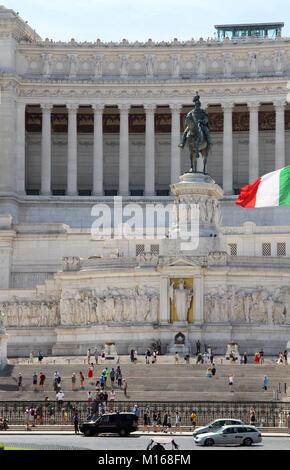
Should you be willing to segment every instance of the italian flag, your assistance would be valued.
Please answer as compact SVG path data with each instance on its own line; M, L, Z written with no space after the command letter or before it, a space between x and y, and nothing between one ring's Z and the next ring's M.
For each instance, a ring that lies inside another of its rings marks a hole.
M240 193L236 201L236 204L246 208L277 206L290 206L290 166L286 167L264 175L250 184L240 189Z

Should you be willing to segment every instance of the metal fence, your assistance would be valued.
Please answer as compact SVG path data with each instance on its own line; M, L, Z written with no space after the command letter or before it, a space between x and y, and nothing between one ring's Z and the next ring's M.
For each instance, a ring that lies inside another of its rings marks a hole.
M94 412L97 416L105 412L113 412L118 410L121 412L132 412L135 404L140 408L139 421L139 425L143 425L143 417L145 412L149 413L152 422L153 412L160 413L162 422L165 411L170 412L172 426L175 426L175 416L177 411L181 417L181 426L191 426L191 413L194 411L197 417L197 426L204 425L218 418L230 418L241 419L244 423L249 423L250 415L250 408L253 407L256 413L256 423L258 426L273 427L282 427L287 425L287 416L290 411L290 403L284 402L213 402L203 401L165 402L125 401L109 402L102 405L96 402L81 401L75 402L70 402L66 401L61 404L54 401L47 402L41 401L2 401L0 404L0 417L6 417L10 425L20 425L25 423L25 411L32 408L36 410L35 414L37 422L45 425L52 424L61 425L68 424L72 424L72 420L75 413L79 414L79 420L82 421L86 419L88 415Z

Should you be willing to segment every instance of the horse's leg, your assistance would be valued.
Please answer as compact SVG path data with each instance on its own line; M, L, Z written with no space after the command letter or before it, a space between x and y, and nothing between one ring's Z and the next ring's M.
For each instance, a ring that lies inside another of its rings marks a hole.
M207 158L207 149L206 149L202 152L203 154L203 164L204 162L203 169L203 173L206 174L206 170Z

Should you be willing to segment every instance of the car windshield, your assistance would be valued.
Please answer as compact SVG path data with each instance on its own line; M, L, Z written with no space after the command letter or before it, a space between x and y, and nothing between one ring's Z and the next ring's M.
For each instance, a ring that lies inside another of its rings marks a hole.
M223 424L223 422L217 421L212 423L211 424L209 427L214 428L221 427Z

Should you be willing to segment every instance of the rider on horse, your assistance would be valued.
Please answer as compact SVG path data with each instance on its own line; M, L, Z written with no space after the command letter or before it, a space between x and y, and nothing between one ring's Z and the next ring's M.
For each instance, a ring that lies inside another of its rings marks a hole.
M195 117L199 127L203 133L206 139L209 149L212 145L210 137L209 120L208 113L203 109L201 109L200 98L197 91L193 99L195 106L194 110L190 111L187 115L187 117L193 113L194 117ZM184 131L181 142L178 146L181 148L184 148L186 142L189 135L190 135L191 131L187 125Z

